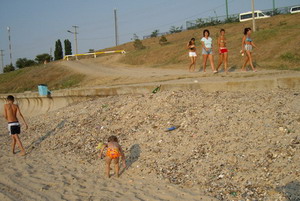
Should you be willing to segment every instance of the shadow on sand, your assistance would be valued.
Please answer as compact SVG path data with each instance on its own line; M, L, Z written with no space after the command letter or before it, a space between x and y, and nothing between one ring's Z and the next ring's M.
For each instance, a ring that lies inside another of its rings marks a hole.
M300 182L298 181L293 181L289 183L284 186L276 188L278 189L276 190L282 193L284 193L284 194L289 201L300 201Z
M129 151L130 152L129 156L126 157L126 165L127 167L120 172L120 175L123 174L124 171L128 169L137 161L140 156L140 151L141 153L140 146L139 144L135 144L133 145L132 145Z
M27 153L27 154L31 152L35 147L39 145L50 136L55 134L55 133L57 129L61 129L64 125L66 121L67 120L64 120L59 123L58 123L56 127L49 131L44 135L39 138L26 147Z

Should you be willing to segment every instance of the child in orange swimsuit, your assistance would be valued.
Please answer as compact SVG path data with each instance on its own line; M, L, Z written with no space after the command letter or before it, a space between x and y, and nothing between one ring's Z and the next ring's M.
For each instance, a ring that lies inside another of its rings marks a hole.
M103 146L100 153L100 158L102 158L102 155L105 148L107 148L106 157L106 172L108 177L110 177L110 165L112 161L115 165L115 172L118 178L119 176L119 159L121 155L123 166L125 169L126 167L125 155L121 147L118 142L118 138L115 136L110 136L108 139L108 143Z

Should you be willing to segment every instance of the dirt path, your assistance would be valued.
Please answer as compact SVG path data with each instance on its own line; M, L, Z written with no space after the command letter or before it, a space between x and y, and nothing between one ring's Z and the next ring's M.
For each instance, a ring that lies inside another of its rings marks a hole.
M201 82L209 82L230 81L247 80L282 77L287 76L300 76L300 72L292 71L267 70L261 69L257 72L247 71L249 72L241 72L240 70L233 67L229 70L231 73L225 74L222 70L217 74L213 74L209 66L206 73L199 71L199 64L197 67L196 72L189 73L186 66L180 66L176 65L166 68L138 66L130 66L118 63L116 60L121 56L116 54L115 56L111 56L92 59L85 59L77 61L63 61L61 64L67 69L86 75L86 79L81 86L106 86L130 84L136 84L160 82L160 83L169 82L188 82L192 81Z

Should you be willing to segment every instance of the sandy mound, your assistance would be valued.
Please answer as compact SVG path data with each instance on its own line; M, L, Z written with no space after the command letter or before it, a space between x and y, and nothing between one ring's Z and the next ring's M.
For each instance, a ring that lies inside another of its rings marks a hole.
M281 90L265 92L260 91L244 92L220 92L208 93L197 90L191 91L167 91L152 95L142 95L120 96L101 98L71 106L57 111L35 117L30 119L31 132L22 136L24 143L28 147L29 155L38 152L46 152L74 156L88 165L98 164L96 145L100 141L106 141L107 137L113 134L118 136L121 144L126 151L128 168L122 178L132 175L152 177L185 187L191 188L220 200L283 200L288 199L295 200L300 199L300 135L300 91ZM175 130L168 132L164 131L171 126L177 126Z

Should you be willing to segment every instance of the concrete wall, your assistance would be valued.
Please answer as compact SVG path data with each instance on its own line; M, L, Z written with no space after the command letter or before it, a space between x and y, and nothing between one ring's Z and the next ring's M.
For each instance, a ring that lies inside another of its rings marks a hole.
M26 116L32 116L41 114L67 106L73 103L87 100L96 97L130 94L140 94L151 93L154 88L159 84L157 83L153 83L149 84L128 85L111 87L100 87L82 88L52 91L52 97L39 97L38 93L30 93L12 94L16 96L16 103L18 103L21 109ZM296 76L294 77L286 77L263 79L254 79L234 81L206 82L191 80L183 82L174 81L166 82L162 84L161 90L181 90L200 89L207 92L220 91L234 91L257 90L291 89L300 89L300 76ZM7 94L2 94L0 97L0 108L2 110Z
M70 104L86 100L91 99L91 97L50 97L52 98L44 97L35 97L37 96L29 97L24 97L23 98L21 94L14 94L16 97L16 101L15 101L19 106L24 116L33 116L46 113L50 111L56 110L63 107L70 105ZM6 99L2 97L1 96L0 101L1 115L3 112L3 108L6 101Z

